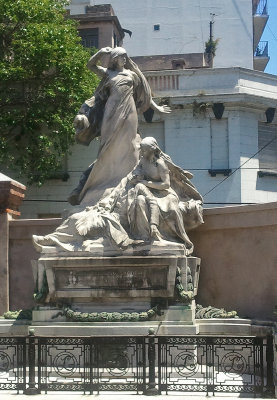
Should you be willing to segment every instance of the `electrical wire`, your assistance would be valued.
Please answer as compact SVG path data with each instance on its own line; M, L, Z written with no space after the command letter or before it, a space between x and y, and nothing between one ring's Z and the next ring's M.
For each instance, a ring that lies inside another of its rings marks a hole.
M267 27L269 31L270 31L276 42L277 42L277 38L275 34L272 30L268 24L267 23Z

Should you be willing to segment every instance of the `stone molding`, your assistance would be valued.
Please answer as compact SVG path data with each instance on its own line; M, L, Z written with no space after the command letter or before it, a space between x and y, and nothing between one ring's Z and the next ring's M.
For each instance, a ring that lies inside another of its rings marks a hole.
M20 216L19 208L25 196L24 194L26 187L20 183L0 173L0 214L5 213L12 214L10 215L16 216Z

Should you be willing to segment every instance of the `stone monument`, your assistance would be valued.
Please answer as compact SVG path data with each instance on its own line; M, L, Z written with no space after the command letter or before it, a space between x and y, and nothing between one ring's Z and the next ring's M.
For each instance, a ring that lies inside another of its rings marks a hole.
M75 321L91 323L132 322L134 327L150 325L159 320L160 332L184 333L184 325L190 326L188 332L195 333L193 329L194 315L194 297L197 292L200 264L200 260L192 255L193 245L186 232L202 223L202 197L191 182L192 174L175 165L168 155L164 154L153 137L147 137L142 140L138 134L138 112L143 112L151 108L156 112L171 113L170 107L157 105L152 98L150 88L145 78L137 66L127 55L123 47L101 49L88 61L88 67L102 78L94 96L84 103L74 121L77 142L87 145L96 137L100 136L100 147L97 159L83 174L79 184L69 197L69 202L75 206L74 212L70 214L54 232L45 236L33 236L34 245L41 254L40 259L32 264L37 286L35 297L39 306L33 313L33 323L56 321Z

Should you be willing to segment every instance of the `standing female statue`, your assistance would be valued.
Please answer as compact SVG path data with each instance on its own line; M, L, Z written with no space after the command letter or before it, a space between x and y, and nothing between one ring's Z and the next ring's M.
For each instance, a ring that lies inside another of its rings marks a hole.
M98 156L80 193L78 202L84 205L92 205L105 196L135 167L139 159L139 150L140 138L137 133L138 123L138 112L144 112L150 107L157 112L169 113L170 109L165 106L158 106L151 97L151 90L145 78L137 66L127 55L125 49L119 47L112 49L108 47L100 50L89 59L88 68L102 78L94 96L85 102L75 119L76 137L78 142L88 145L93 138L100 135L100 147ZM109 56L108 69L100 65L105 56Z

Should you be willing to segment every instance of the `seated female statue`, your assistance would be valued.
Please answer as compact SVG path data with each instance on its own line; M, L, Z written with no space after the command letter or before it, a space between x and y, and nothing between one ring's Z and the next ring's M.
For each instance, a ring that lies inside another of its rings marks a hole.
M164 154L160 149L156 141L153 137L147 137L141 141L141 158L139 163L132 176L131 183L135 186L129 190L129 207L128 211L130 223L130 235L136 239L150 240L165 240L173 242L182 242L185 246L186 250L186 254L191 254L193 250L193 245L187 235L184 222L184 216L188 216L189 212L198 223L202 223L202 207L201 209L202 198L191 183L188 178L191 174L174 165L169 157ZM172 173L170 178L170 168Z
M190 181L192 175L178 167L172 162L170 158L161 151L155 139L149 136L141 141L140 147L141 157L137 167L121 180L119 184L104 198L92 206L88 206L73 214L67 219L51 234L42 237L34 236L34 244L39 251L46 252L51 248L56 251L84 251L93 252L96 247L102 246L103 254L121 254L130 249L138 248L142 245L150 245L149 249L158 242L165 244L170 252L170 243L178 243L183 245L184 254L189 255L193 250L193 245L187 235L186 231L203 223L202 216L202 197Z

